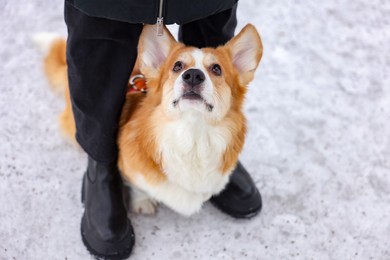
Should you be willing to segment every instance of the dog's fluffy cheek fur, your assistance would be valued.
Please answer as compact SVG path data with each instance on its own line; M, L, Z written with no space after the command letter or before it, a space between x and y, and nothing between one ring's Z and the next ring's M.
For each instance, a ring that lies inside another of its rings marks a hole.
M173 101L174 101L176 97L173 86L174 86L175 82L174 78L169 78L165 83L163 86L163 90L161 104L164 112L167 117L174 119L178 118L180 114L180 111L174 106Z
M210 118L215 120L216 121L221 121L226 115L231 108L232 102L232 94L230 89L226 84L226 86L216 91L215 92L213 96L213 104L215 104L213 110L214 115Z

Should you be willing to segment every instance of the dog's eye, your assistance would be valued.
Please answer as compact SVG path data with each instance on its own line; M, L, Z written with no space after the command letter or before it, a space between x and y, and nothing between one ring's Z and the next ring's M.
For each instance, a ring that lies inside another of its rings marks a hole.
M215 64L211 66L211 70L215 75L219 76L223 73L222 72L220 65L216 64Z
M173 70L174 72L178 72L182 70L184 66L183 62L179 61L177 61L174 65Z

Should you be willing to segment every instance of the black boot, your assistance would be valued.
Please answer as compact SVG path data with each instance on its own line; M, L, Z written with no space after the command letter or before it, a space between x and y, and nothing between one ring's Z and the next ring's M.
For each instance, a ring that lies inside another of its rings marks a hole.
M126 259L130 254L135 240L132 225L127 217L127 213L124 204L122 192L122 181L116 163L106 164L99 163L88 157L88 168L83 180L82 197L84 204L84 213L81 224L81 233L83 241L90 253L98 257L106 259Z
M213 196L210 200L212 204L225 213L235 218L249 218L253 217L258 214L261 210L262 206L262 201L261 196L259 192L252 179L239 161L236 168L230 178L229 182L225 188L219 195Z

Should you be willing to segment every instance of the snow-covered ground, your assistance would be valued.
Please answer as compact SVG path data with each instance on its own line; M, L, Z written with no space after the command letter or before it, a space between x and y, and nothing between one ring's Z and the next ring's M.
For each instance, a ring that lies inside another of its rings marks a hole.
M263 38L265 53L255 80L251 85L246 105L246 112L249 119L249 134L241 159L250 171L263 195L264 207L260 216L250 220L236 220L224 215L208 204L199 214L189 218L182 217L161 206L154 217L131 216L136 234L136 243L131 259L260 259L265 260L292 259L337 259L390 260L390 0L273 1L269 0L240 0L238 12L239 29L249 22L257 26ZM0 0L0 259L40 260L45 259L91 259L81 241L79 228L82 209L80 198L81 179L86 163L86 156L66 142L58 132L57 116L63 105L63 99L51 93L42 72L42 57L30 41L30 33L42 31L56 32L67 35L63 19L63 4L61 0L42 0L28 1Z

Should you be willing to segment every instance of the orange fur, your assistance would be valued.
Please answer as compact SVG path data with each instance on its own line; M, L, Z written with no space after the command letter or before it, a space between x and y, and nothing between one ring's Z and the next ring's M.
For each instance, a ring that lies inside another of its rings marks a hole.
M235 134L233 135L233 139L230 144L229 144L223 157L223 163L221 166L221 172L226 173L237 163L238 157L243 147L247 129L246 124L246 120L242 112L242 107L245 95L247 90L246 85L240 85L236 75L228 73L225 77L228 85L232 86L232 94L233 98L230 110L222 123L227 128L232 129ZM216 56L222 66L222 70L232 72L236 71L229 59L231 59L229 51L226 47L219 47L217 50L209 48L204 51L210 53ZM216 88L221 88L222 84L217 83ZM217 80L221 80L218 77Z
M47 77L51 85L56 91L63 92L65 96L65 106L64 110L59 117L60 128L63 134L70 140L75 144L77 144L75 137L76 130L71 104L70 99L70 95L68 85L67 71L66 56L66 43L64 39L59 39L53 42L48 54L44 60L44 70Z
M64 39L56 39L52 44L48 54L44 60L44 69L47 77L52 87L56 90L63 91L67 85L67 75L66 52L66 43Z

